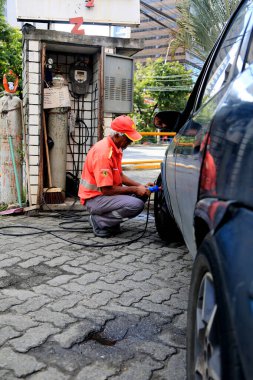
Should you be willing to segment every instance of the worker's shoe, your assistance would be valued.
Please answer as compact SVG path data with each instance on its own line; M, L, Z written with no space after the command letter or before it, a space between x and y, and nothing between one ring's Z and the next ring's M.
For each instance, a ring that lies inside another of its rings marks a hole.
M112 227L108 227L108 229L111 233L112 235L116 235L120 233L121 233L121 231L120 224L117 225Z
M91 227L92 225L94 235L98 237L104 238L108 238L108 237L112 236L112 232L108 229L100 229L97 224L93 215L90 215L89 220Z

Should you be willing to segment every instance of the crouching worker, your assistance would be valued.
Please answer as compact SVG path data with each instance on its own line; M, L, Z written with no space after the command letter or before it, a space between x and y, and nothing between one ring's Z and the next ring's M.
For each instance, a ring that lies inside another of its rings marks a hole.
M90 223L96 236L107 238L120 232L120 223L126 219L135 217L142 212L145 203L150 193L148 189L143 185L129 178L123 174L121 165L122 157L122 151L134 141L140 140L143 137L136 131L134 122L130 117L123 115L116 118L112 121L110 135L97 143L89 150L84 165L80 182L78 195L79 195L81 204L85 204L90 215Z

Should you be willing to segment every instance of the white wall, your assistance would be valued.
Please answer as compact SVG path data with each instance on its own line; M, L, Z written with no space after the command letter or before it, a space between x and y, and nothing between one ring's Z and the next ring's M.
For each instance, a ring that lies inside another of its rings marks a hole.
M114 26L110 28L109 26L99 25L84 25L85 33L87 35L92 35L109 36L123 38L130 38L130 34L131 28L127 27ZM18 22L16 16L16 7L15 0L6 0L6 18L8 23L13 26L21 28L24 22ZM51 24L50 28L54 30L70 32L74 25L66 24ZM33 23L34 26L39 29L47 29L47 23Z

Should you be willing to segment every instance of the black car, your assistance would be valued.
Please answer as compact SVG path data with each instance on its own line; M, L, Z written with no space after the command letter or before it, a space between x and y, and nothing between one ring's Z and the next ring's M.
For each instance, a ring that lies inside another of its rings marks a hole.
M184 240L194 259L189 298L187 336L187 379L226 379L230 380L253 379L253 26L253 0L246 0L241 2L222 33L205 63L192 92L184 112L178 113L167 111L157 114L158 126L165 125L168 130L177 132L165 154L157 184L161 185L162 191L155 194L155 218L157 230L160 236L169 243Z

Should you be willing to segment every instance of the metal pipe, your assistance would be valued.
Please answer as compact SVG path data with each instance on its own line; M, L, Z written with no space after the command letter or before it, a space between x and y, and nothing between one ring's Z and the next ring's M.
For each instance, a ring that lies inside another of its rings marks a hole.
M12 162L13 167L14 171L15 180L17 193L19 206L22 207L22 203L21 196L20 186L18 176L15 159L13 147L12 137L10 136L8 136L8 138L10 149L11 156Z

